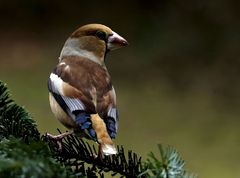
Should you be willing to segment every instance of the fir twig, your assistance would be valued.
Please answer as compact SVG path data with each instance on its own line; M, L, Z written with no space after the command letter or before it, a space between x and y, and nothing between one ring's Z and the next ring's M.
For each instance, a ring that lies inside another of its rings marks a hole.
M30 139L39 140L40 138L40 134L38 130L34 120L33 120L28 112L26 112L24 108L19 106L13 102L14 101L10 99L10 96L6 86L0 80L0 139L3 138L10 137L8 136L13 136L17 138L20 138L26 142Z
M43 177L48 178L52 178L56 177L61 178L72 178L76 176L68 167L64 167L60 165L51 157L51 153L48 148L48 145L40 140L40 134L37 128L36 124L29 114L21 107L14 103L14 102L10 97L9 93L5 84L0 81L0 178L10 178L25 177L38 178Z
M164 149L162 145L159 144L158 146L161 158L161 162L154 154L155 153L150 152L149 157L145 163L145 167L147 171L142 174L146 174L147 177L154 178L197 178L197 176L187 173L188 172L184 169L185 164L184 160L183 160L175 149L169 146L168 147Z
M64 139L61 150L59 150L59 145L55 141L51 140L47 141L49 142L50 149L54 155L57 160L61 163L67 166L71 166L75 172L80 172L85 175L91 174L96 176L97 174L103 177L103 172L112 172L112 176L119 174L124 177L130 178L137 177L144 171L142 167L141 157L139 158L136 153L131 152L133 151L128 151L128 155L127 158L123 146L117 146L118 154L110 156L105 156L100 159L96 156L98 153L94 146L90 146L87 142L73 135L67 135ZM87 168L87 171L83 171L82 167L86 167L85 163L92 165ZM145 177L144 175L139 177Z
M0 113L3 112L4 108L6 108L8 105L9 104L13 102L13 101L14 100L10 99L10 96L8 90L6 86L6 84L4 84L4 83L0 81Z

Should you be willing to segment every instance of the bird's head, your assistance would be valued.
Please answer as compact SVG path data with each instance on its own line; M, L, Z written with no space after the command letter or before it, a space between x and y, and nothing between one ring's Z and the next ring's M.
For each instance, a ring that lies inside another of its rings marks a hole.
M82 26L72 33L71 35L66 42L63 48L60 58L64 56L71 55L77 55L89 58L89 59L99 63L103 63L104 62L104 58L107 52L120 48L124 46L128 45L128 42L122 37L108 27L104 25L100 24L90 24Z

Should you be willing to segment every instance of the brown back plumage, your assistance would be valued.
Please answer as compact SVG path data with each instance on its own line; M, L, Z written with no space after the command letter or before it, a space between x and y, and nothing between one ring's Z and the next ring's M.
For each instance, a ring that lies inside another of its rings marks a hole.
M83 102L86 107L86 111L90 113L95 113L97 112L101 114L101 116L106 116L107 112L108 106L115 106L116 104L114 100L115 94L116 93L112 94L112 85L110 76L106 69L100 65L94 62L79 56L70 56L63 59L61 64L59 64L55 70L55 73L64 81L77 90L69 90L68 97L77 97ZM96 90L96 96L92 96L95 94L90 91L93 91ZM94 103L94 97L96 97L96 106ZM67 69L66 66L70 66Z

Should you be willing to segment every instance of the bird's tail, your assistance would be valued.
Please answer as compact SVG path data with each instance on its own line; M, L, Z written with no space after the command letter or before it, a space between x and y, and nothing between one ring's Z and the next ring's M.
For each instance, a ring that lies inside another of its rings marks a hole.
M97 114L92 114L94 115L91 115L92 126L95 131L97 135L97 139L100 145L101 150L104 154L105 155L109 155L116 154L117 152L117 151L112 140L111 139L107 131L105 123L101 117Z

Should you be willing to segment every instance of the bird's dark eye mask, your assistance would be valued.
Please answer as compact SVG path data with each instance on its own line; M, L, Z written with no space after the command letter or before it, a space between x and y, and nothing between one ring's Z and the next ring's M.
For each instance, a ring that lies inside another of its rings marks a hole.
M107 39L107 34L105 32L101 31L97 31L95 35L100 39L106 41Z

